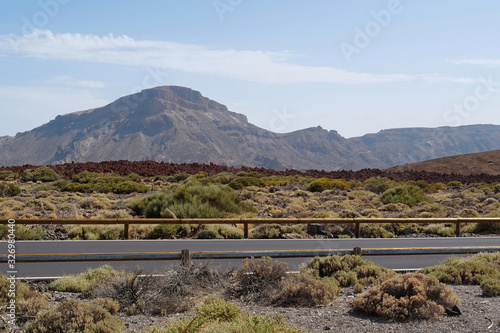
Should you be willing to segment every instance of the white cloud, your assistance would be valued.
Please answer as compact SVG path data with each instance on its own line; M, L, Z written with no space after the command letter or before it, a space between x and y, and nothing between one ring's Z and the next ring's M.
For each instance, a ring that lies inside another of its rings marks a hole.
M478 65L486 67L500 67L500 59L461 59L459 60L455 60L451 61L455 64L460 65L466 64L471 65Z
M375 74L351 72L331 67L316 67L299 65L286 61L290 54L286 52L272 52L257 50L212 49L206 46L162 41L136 40L125 35L121 36L107 35L102 37L90 34L55 34L48 30L35 30L29 35L15 37L8 35L0 36L0 51L7 52L14 52L29 57L45 59L55 59L94 62L133 66L144 66L189 72L221 75L248 81L283 84L316 82L350 84L363 84L410 81L416 77L400 74Z
M75 79L69 76L63 75L55 77L53 79L46 81L46 83L58 85L69 86L73 86L87 88L103 88L105 87L104 83L100 81L86 80L81 80Z
M431 84L449 83L470 84L476 84L482 81L480 79L470 78L453 77L447 76L443 76L435 73L433 74L426 74L418 75L419 78Z

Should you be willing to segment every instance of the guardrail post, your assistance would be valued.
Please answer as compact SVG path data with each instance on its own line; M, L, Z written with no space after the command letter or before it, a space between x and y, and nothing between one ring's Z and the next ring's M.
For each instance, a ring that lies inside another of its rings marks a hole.
M461 225L459 221L458 222L457 220L456 225L455 231L456 237L460 237L461 233Z
M249 235L249 229L248 222L245 222L243 223L244 227L244 239L248 239Z
M184 266L189 267L190 265L191 258L190 257L190 251L189 249L185 249L181 251L181 262L182 266Z
M360 223L359 221L355 221L355 236L356 238L360 238Z
M362 256L362 252L360 247L356 247L354 248L353 249L353 254L356 255Z
M129 239L129 224L124 224L124 239Z

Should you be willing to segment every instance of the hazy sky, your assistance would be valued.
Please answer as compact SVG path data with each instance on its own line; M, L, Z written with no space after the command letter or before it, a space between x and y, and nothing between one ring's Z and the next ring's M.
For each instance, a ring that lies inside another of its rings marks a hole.
M205 96L227 105L230 110L245 114L251 123L278 132L286 132L319 125L347 137L359 136L389 128L453 126L472 124L500 124L500 0L383 0L313 0L307 1L283 0L0 0L0 135L14 135L48 122L57 115L106 105L124 95L159 85L179 85L198 90Z

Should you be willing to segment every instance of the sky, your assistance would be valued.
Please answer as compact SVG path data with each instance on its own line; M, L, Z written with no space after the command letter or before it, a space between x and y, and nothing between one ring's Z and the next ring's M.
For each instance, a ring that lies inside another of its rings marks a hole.
M123 96L156 86L173 85L189 87L247 117L251 123L275 132L284 133L315 126L336 131L347 139L391 128L457 126L472 124L500 124L500 19L500 2L496 0L368 0L147 0L0 0L0 136L27 131L48 122L58 115L104 106Z

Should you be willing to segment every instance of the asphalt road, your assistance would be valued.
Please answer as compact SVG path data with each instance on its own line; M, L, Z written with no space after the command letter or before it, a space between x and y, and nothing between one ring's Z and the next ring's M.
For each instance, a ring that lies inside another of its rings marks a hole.
M16 242L16 254L55 254L145 252L179 252L184 249L188 249L192 251L245 251L268 250L331 249L376 248L438 247L463 247L500 246L500 237L479 237L465 238L438 238L350 239L264 240L131 240L109 241L20 241ZM178 264L177 261L113 261L111 262L94 262L28 263L16 263L17 277L54 277L82 272L87 268L95 268L107 263L117 268L131 270L138 266L142 267L146 272L159 273L169 265ZM382 266L393 269L414 269L434 265L444 260L447 255L413 255L411 256L384 256L364 257ZM311 258L291 258L282 260L287 262L292 270L297 270L301 263L306 262ZM241 265L241 260L218 260L216 264L226 267L237 267ZM7 242L3 241L0 245L0 254L7 254ZM4 273L8 271L7 263L0 263L0 272Z

